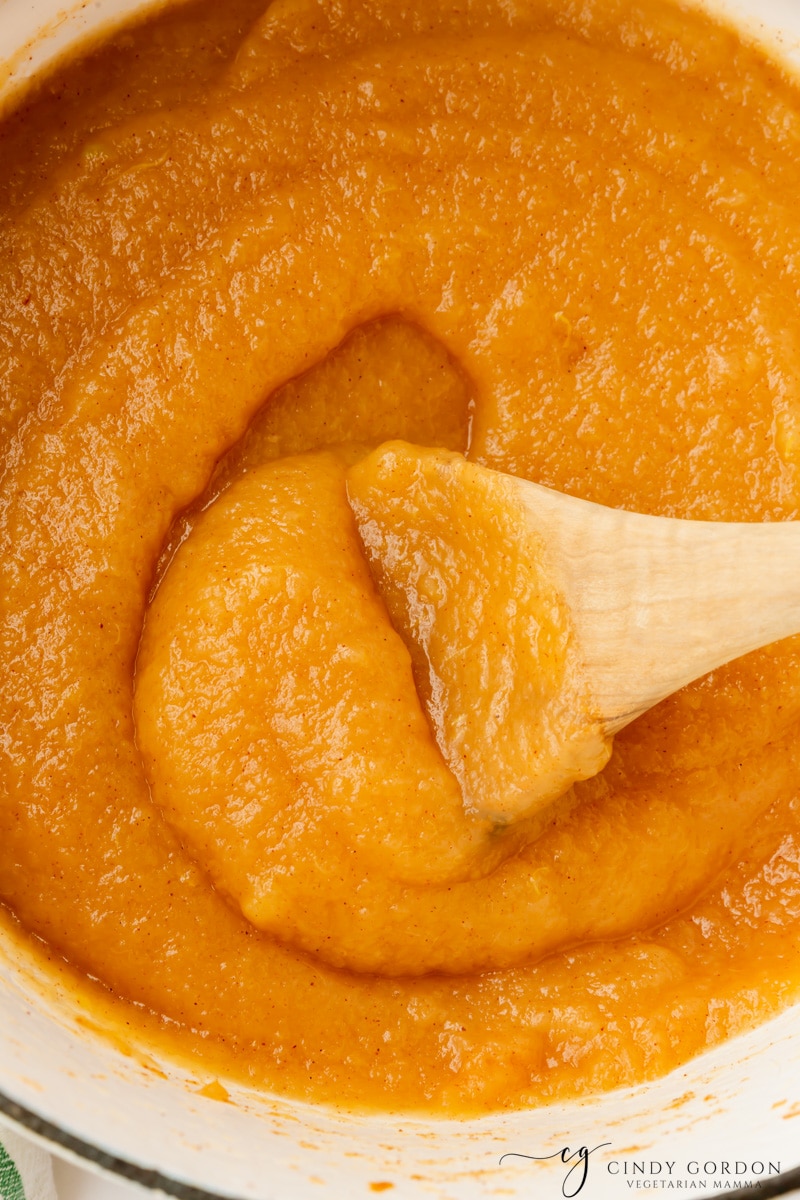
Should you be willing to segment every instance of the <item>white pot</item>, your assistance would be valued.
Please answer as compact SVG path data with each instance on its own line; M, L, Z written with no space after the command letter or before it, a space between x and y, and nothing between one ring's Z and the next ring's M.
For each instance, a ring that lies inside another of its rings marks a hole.
M585 1173L582 1195L600 1200L662 1187L662 1181L696 1195L755 1180L775 1185L777 1175L800 1165L800 1005L751 1034L720 1047L657 1083L575 1104L460 1123L353 1117L231 1088L230 1104L198 1095L198 1080L175 1068L161 1072L87 1029L13 947L0 942L0 1113L95 1164L180 1196L197 1195L192 1189L262 1200L372 1195L369 1184L389 1183L391 1198L557 1197L576 1194ZM0 0L0 100L67 46L142 7L141 0L87 0L65 13L60 0ZM779 52L800 62L800 0L717 0L715 5L766 38L778 37Z

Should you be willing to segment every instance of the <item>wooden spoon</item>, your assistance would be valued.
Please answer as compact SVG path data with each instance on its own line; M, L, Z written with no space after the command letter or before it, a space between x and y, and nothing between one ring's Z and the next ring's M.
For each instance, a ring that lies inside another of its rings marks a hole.
M800 522L770 523L724 523L648 516L590 503L517 478L500 477L516 493L527 514L529 529L543 538L580 637L586 677L600 717L609 733L615 733L661 700L715 668L756 649L800 631Z
M609 757L613 735L666 696L731 659L800 631L800 523L733 524L652 517L605 507L480 467L453 453L389 443L350 470L348 487L361 538L394 622L410 646L418 685L443 755L461 784L466 808L497 823L507 823L545 808L575 781L597 774Z

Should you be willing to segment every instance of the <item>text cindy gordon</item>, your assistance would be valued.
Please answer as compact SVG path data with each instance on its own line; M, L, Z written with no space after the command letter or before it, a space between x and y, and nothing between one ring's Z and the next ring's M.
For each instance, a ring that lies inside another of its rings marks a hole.
M606 1171L611 1175L623 1177L629 1188L676 1188L724 1190L748 1186L766 1177L780 1175L782 1163L766 1160L706 1160L694 1159L679 1163L675 1160L643 1160L613 1159L606 1164Z

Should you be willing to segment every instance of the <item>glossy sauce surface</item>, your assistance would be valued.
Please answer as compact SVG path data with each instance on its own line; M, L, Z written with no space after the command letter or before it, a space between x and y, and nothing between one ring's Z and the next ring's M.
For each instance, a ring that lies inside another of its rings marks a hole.
M480 670L436 734L410 633L347 499L347 471L387 440L467 452L468 459L607 504L679 516L757 520L798 516L800 338L785 315L797 309L800 93L732 32L662 1L574 6L529 0L513 5L284 2L259 15L253 5L183 8L69 71L2 132L9 163L0 229L2 368L0 898L22 926L112 993L120 1016L175 1051L263 1087L320 1101L462 1113L533 1104L650 1078L792 1001L800 980L800 804L797 793L800 650L795 639L733 664L672 698L620 735L608 766L545 810L503 831L475 818L462 793L528 778L509 750L509 706L473 779L453 770L460 716L481 712ZM448 613L470 597L455 566L434 605ZM425 550L413 533L439 518L420 505L400 566Z

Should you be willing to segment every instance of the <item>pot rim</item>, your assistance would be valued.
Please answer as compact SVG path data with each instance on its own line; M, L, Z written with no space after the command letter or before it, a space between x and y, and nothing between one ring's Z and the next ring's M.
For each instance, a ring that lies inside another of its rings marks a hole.
M109 1152L96 1143L77 1136L55 1122L20 1104L0 1089L0 1118L46 1144L48 1150L74 1160L107 1176L182 1200L235 1200L237 1192L225 1193L204 1188ZM30 75L15 79L17 87L6 92L0 101L0 116L13 109L38 82L48 76L68 55L89 53L118 27L138 17L150 16L169 4L171 0L126 0L132 7L116 20L110 21L89 33L85 31L71 38L67 47L62 48L49 59L38 63ZM741 1200L763 1200L800 1192L800 1161L798 1165L770 1178L736 1190ZM767 49L771 56L797 69L800 57L792 64L793 54L774 40L774 31L768 31L761 22L743 20L731 15L736 25ZM85 0L77 0L63 13L58 25L65 25L71 15L88 7ZM21 48L20 56L48 37L45 31ZM700 7L713 11L720 6L719 1L693 0ZM10 76L15 76L16 58L12 55ZM698 1200L711 1200L711 1192ZM721 0L733 6L738 0Z
M55 1124L16 1102L0 1090L0 1114L20 1127L24 1132L33 1134L57 1149L63 1150L103 1172L152 1191L158 1191L174 1197L178 1200L231 1200L231 1196L182 1182L157 1170L138 1166L129 1160L111 1154L94 1144L77 1137ZM736 1190L740 1200L771 1200L775 1197L800 1192L800 1165L770 1179ZM711 1195L707 1194L698 1200L711 1200Z

